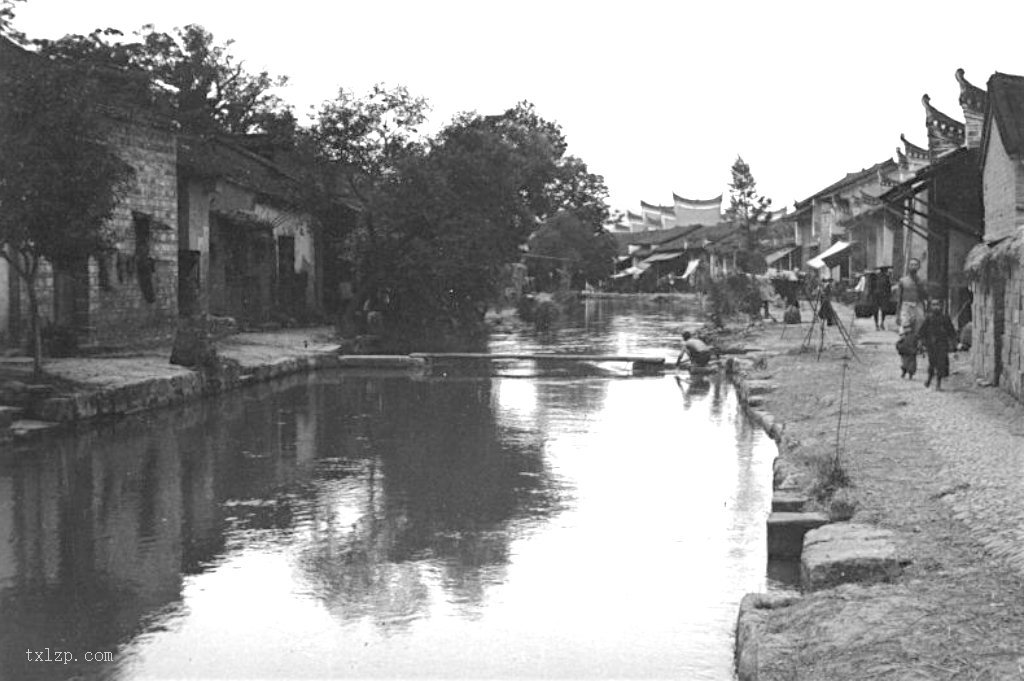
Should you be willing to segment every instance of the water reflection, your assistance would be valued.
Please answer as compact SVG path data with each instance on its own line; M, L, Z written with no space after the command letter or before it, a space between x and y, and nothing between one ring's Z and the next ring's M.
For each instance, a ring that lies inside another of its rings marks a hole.
M564 676L722 678L731 665L731 628L739 596L764 584L764 529L771 450L738 414L735 395L715 377L657 377L629 379L544 377L389 378L343 375L296 378L203 404L84 430L80 435L0 453L0 679L57 679ZM681 313L661 307L625 321L621 312L588 305L583 322L597 345L620 351L674 352L661 329ZM113 651L113 663L30 664L25 650ZM495 339L496 345L583 347L585 336L576 325L549 334Z

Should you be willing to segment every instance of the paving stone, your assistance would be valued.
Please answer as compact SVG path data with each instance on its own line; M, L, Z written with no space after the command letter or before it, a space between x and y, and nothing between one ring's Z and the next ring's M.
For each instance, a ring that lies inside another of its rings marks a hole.
M835 523L808 531L804 539L801 561L801 585L805 592L834 587L842 583L891 581L900 575L901 568L893 533L888 530L869 525L854 523Z
M828 514L821 512L774 512L769 515L767 522L768 558L799 558L803 549L805 533L831 522Z

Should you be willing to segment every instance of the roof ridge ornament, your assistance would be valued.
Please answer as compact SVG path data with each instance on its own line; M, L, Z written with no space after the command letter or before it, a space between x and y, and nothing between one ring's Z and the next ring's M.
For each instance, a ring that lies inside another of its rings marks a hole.
M965 79L965 70L959 67L954 74L961 88L961 93L959 98L959 102L964 109L970 109L972 113L983 114L987 104L988 95L986 90L974 85Z
M920 160L929 160L928 150L913 143L908 140L905 135L901 133L900 138L904 145L907 157L911 159Z
M924 94L921 99L926 112L926 126L928 133L928 150L933 158L942 154L962 147L965 143L966 131L966 125L954 119L931 105L929 95Z

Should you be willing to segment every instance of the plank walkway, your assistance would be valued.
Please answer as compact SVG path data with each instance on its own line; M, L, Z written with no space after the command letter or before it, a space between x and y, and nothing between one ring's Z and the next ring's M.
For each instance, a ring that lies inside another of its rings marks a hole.
M544 353L412 353L410 357L431 360L510 360L547 361L612 362L624 362L637 364L665 365L665 357L614 355L570 354Z

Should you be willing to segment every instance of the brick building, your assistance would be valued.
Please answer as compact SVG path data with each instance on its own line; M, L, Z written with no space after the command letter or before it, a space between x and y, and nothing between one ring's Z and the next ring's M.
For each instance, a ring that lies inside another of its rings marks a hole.
M1024 399L1024 77L997 73L988 80L988 107L984 117L980 148L985 224L984 243L975 247L968 256L968 269L972 280L974 325L971 356L974 372L982 379L1001 385L1018 399Z
M286 317L300 319L319 312L322 300L315 228L312 218L298 207L298 181L272 160L250 151L228 137L182 136L179 140L178 184L181 285L179 294L183 313L206 313L233 317L243 322L259 324Z
M862 270L891 264L890 257L894 235L877 216L878 198L899 174L900 169L895 161L887 159L870 167L851 173L805 199L796 203L794 212L783 219L794 227L795 245L800 248L805 262L816 263L815 257L827 255L834 266L824 268L833 279L846 278ZM844 248L841 244L851 244Z
M114 233L114 247L106 256L85 258L55 271L47 262L42 264L37 284L43 328L60 328L76 338L79 345L104 346L168 338L173 332L177 314L177 228L176 137L170 121L118 94L124 74L96 73L104 81L105 141L134 171L134 180L109 221ZM22 281L5 260L0 261L0 346L16 346L25 343L30 332L27 292ZM18 69L19 60L39 58L0 38L3 67Z

